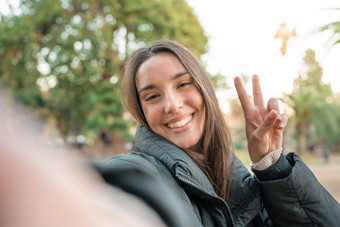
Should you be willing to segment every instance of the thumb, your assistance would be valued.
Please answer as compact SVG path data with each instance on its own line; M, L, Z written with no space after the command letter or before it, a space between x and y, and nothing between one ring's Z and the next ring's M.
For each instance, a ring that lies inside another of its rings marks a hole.
M276 120L278 116L278 114L275 110L271 110L264 120L254 133L255 134L254 136L260 140L264 138L265 137L267 132L275 125Z

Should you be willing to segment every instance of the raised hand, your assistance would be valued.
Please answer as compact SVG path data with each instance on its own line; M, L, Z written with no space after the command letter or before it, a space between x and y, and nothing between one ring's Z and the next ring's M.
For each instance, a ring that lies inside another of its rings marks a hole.
M252 78L253 89L254 105L252 103L246 92L240 77L235 77L234 82L244 113L246 124L246 133L248 144L248 150L252 162L256 163L261 160L264 156L270 152L278 149L282 146L283 134L283 130L287 123L288 117L284 114L280 114L278 99L271 98L268 102L267 107L265 107L262 93L259 78L256 74Z

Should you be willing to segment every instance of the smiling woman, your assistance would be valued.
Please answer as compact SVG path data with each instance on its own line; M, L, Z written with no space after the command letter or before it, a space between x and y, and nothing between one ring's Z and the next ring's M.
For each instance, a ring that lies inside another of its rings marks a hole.
M258 75L253 76L253 87L254 105L248 96L240 78L235 77L235 85L245 116L249 155L252 162L251 166L255 176L250 174L247 169L234 155L229 132L208 75L199 62L187 48L173 41L161 40L134 52L125 65L123 84L123 104L139 123L135 138L135 152L116 156L96 166L107 182L141 198L154 209L168 226L274 226L290 226L305 225L334 226L338 224L336 218L340 213L340 205L320 184L308 168L296 154L282 155L282 145L283 131L287 122L287 115L281 114L277 99L270 99L265 107Z
M195 147L202 135L205 120L204 107L202 97L193 79L178 59L173 55L169 53L160 53L150 58L140 65L136 78L136 82L137 88L140 98L141 105L146 119L151 130L180 147L184 149Z
M227 180L229 160L229 153L232 149L230 136L215 94L211 83L207 74L198 60L187 48L171 41L160 41L155 43L149 48L142 48L136 51L130 58L126 64L123 82L123 102L127 108L137 120L140 124L173 143L183 149L187 149L196 163L204 171L215 190L221 197L225 197L227 192ZM184 127L169 128L176 125L183 120L190 120ZM155 100L150 100L150 95L157 91ZM149 88L148 93L146 93L145 88Z

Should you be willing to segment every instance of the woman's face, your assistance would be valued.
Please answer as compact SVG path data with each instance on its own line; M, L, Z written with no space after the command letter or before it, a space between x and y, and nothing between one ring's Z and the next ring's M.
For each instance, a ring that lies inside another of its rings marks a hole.
M196 146L202 135L205 119L205 109L202 96L198 89L194 80L179 60L172 54L165 52L151 57L141 64L137 72L136 79L136 84L142 108L147 121L152 131L172 142L182 149L187 148L196 151Z

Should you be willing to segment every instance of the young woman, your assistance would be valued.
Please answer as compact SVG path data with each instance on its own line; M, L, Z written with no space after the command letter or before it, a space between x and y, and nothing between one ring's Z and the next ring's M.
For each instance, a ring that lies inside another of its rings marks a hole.
M149 47L139 49L130 57L125 66L123 84L123 101L127 109L139 123L135 138L135 152L114 157L98 167L102 175L107 182L141 198L154 209L168 226L297 226L301 225L312 226L340 226L340 205L320 184L308 168L297 155L291 153L286 156L282 154L282 144L283 130L287 122L287 116L280 113L277 99L271 99L265 107L258 76L253 76L253 86L254 106L248 97L240 79L235 77L235 86L245 114L248 146L252 169L255 175L251 175L234 155L230 136L216 97L208 76L200 63L187 48L173 41L160 40L155 42Z

